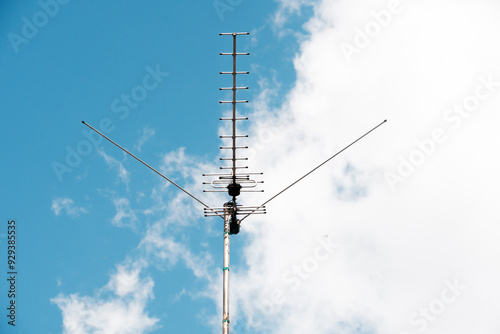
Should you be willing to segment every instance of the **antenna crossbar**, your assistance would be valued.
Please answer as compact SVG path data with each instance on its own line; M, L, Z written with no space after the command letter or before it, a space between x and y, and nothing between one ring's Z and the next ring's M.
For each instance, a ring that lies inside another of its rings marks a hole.
M201 175L204 176L211 176L232 177L232 174L224 173L205 173ZM236 176L241 176L258 175L263 175L263 173L261 172L247 172L243 174L236 174Z
M264 190L259 190L243 189L244 188L240 189L240 192L264 192ZM226 190L203 190L203 192L216 192L225 193L228 191Z
M233 205L233 210L232 215L236 216L241 215L243 215L249 212L251 212L254 214L265 214L266 212L266 208L264 207L261 208L257 207L250 207L252 206L247 207L238 205L236 206ZM204 216L207 217L211 217L220 214L224 214L224 213L226 209L225 207L215 207L217 208L212 208L217 214L206 209L204 211Z
M223 88L219 88L219 90L234 90L249 89L249 87L227 87Z
M240 71L238 72L234 71L232 72L227 71L223 72L218 72L221 74L234 74L232 75L241 74L249 74L249 71Z
M219 137L223 139L228 138L248 138L248 135L233 135L235 136L231 135L220 135Z
M251 53L246 52L248 53L220 53L220 55L248 55Z
M218 168L223 170L234 169L246 169L249 167L247 166L238 166L234 167L226 166L222 166Z
M233 35L231 36L240 35L249 35L249 32L234 32L232 33L219 33L219 36L228 35Z
M246 146L237 146L234 148L239 149L247 149L250 147ZM226 147L221 146L221 147L218 148L222 149L231 149L234 147Z

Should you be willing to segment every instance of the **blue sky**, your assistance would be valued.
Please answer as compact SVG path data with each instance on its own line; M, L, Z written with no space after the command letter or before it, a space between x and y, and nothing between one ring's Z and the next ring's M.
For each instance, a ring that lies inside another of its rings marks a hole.
M264 193L241 197L244 204L258 205L385 118L389 123L268 205L268 215L245 219L241 233L231 239L231 326L234 333L307 333L314 326L317 333L498 333L496 300L500 297L498 263L498 171L500 84L499 4L491 0L468 1L298 0L262 1L127 1L108 3L50 0L17 2L6 0L0 6L0 55L2 164L0 241L2 268L5 268L7 220L16 219L18 238L17 326L12 328L1 313L0 333L220 333L221 319L222 220L203 217L202 207L112 145L91 134L81 120L106 131L109 136L210 205L221 206L228 198L203 192L201 173L217 172L221 134L227 131L218 119L229 109L217 102L227 96L217 88L231 85L231 79L217 73L231 69L231 58L218 53L231 51L231 38L218 33L248 31L251 35L238 37L238 51L251 53L239 58L238 69L251 71L239 83L251 87L238 96L251 101L239 110L251 120L240 129L249 133L250 170L264 173ZM7 269L2 269L0 308L5 310Z
M231 38L218 36L218 32L253 31L253 36L239 39L239 49L252 52L240 65L253 73L244 80L247 85L256 87L258 80L275 71L284 85L291 85L294 77L291 60L297 48L294 36L276 37L271 20L278 3L241 1L225 7L218 13L211 1L177 2L151 2L123 1L119 3L83 3L74 1L48 8L54 12L32 37L19 44L10 33L23 37L23 17L31 21L43 9L37 1L4 1L1 6L1 41L2 123L3 155L7 160L2 169L2 200L3 220L14 217L19 223L19 296L18 326L12 332L2 320L2 332L43 333L61 333L63 324L61 310L50 300L60 294L91 295L107 283L116 266L127 258L141 240L147 227L166 213L160 212L113 220L117 212L113 201L128 203L140 211L155 205L150 192L164 184L160 178L107 143L92 144L91 153L73 162L76 166L56 172L57 163L67 166L67 148L86 150L83 120L98 127L103 118L111 122L109 135L153 165L160 167L162 154L182 148L189 154L200 159L215 159L219 156L217 130L223 109L217 102L224 97L217 89L231 83L217 73L231 68L231 59L217 54L231 49ZM178 302L175 296L185 290L198 294L204 286L180 265L159 264L147 270L155 282L155 299L148 304L148 313L159 320L158 324L172 332L206 332L210 327L204 318L217 310L209 298L182 296ZM194 204L196 216L184 221L181 228L173 226L173 233L197 251L207 252L219 261L219 243L216 218L201 219L202 208ZM150 81L154 88L126 114L124 102L115 103L118 112L113 112L112 103L142 84L148 69L162 73L160 79ZM115 167L122 163L127 171L127 182L119 178ZM170 187L161 195L163 202L178 192ZM182 176L174 171L168 175L183 184ZM296 17L293 28L299 30L302 17ZM104 154L115 163L105 163ZM254 90L247 93L247 99L256 94ZM207 226L215 230L208 235ZM220 267L216 261L212 269Z

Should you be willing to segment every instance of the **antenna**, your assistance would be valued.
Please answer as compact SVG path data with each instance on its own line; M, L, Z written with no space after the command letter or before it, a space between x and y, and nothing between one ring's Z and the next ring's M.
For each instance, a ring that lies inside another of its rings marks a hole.
M233 66L231 72L220 72L221 75L232 75L232 87L224 87L218 89L224 91L232 90L232 100L218 102L222 104L232 104L232 117L223 117L219 119L222 121L231 121L232 133L229 135L220 135L221 140L230 139L230 146L220 146L221 151L230 150L231 154L230 157L221 157L220 161L230 161L230 165L220 167L221 170L228 170L229 172L223 173L203 174L203 176L217 177L218 178L210 182L202 182L212 186L213 190L204 190L204 192L227 192L232 199L221 208L205 208L205 216L224 215L223 281L223 317L222 322L223 334L229 334L229 277L230 255L230 235L238 234L240 230L240 220L237 219L238 215L249 215L253 213L265 214L265 208L262 204L260 207L246 207L237 204L237 198L241 192L247 192L254 191L261 192L264 190L259 190L251 189L264 182L253 180L252 177L263 173L247 172L248 166L244 166L238 163L249 159L238 155L240 151L248 148L248 146L238 146L239 139L248 137L248 135L237 134L237 122L248 120L248 117L239 117L237 113L237 105L240 103L248 103L248 100L237 100L237 90L248 89L246 86L237 86L237 76L250 73L247 71L237 71L237 56L249 55L249 53L238 53L236 48L237 36L242 35L248 35L248 32L241 33L221 33L220 36L232 36L233 48L232 53L219 53L224 56L228 55L232 56Z
M232 91L232 100L218 102L222 104L232 104L232 117L221 117L220 121L231 121L232 131L230 135L221 135L220 138L230 140L229 145L219 147L222 152L230 151L230 156L221 157L220 161L229 161L230 165L221 166L220 169L227 172L214 173L202 175L217 178L209 182L202 182L206 185L210 184L214 188L203 192L227 192L231 199L221 207L210 207L206 204L170 179L162 174L145 162L84 121L82 123L138 161L169 182L199 203L204 206L204 217L218 216L224 220L223 276L223 317L222 322L223 334L229 334L229 291L230 235L239 234L241 222L252 214L266 214L265 205L303 179L375 130L388 120L383 121L317 166L259 206L244 206L237 204L237 197L243 192L264 192L255 188L264 182L252 179L252 177L264 174L256 172L247 172L248 166L244 166L238 163L249 159L238 155L240 151L249 148L239 144L239 140L249 136L237 134L237 122L247 120L249 118L238 116L236 106L240 103L248 103L248 100L236 100L236 94L238 90L249 89L245 86L237 86L237 75L250 73L246 71L236 71L236 56L249 55L249 53L236 53L236 41L238 35L249 35L248 31L238 33L220 33L221 36L233 36L233 51L229 53L220 53L220 55L231 55L233 60L233 67L231 72L219 72L223 75L232 74L232 87L218 88L222 91ZM239 215L244 215L242 219L238 219Z
M264 182L250 178L264 173L247 172L248 167L238 163L249 159L238 154L241 150L248 149L248 146L238 145L239 140L243 138L248 138L248 135L237 134L237 122L248 120L248 117L240 117L237 112L237 104L242 103L248 103L248 100L237 100L237 90L248 89L248 86L237 86L237 76L243 74L249 74L249 71L237 71L237 56L249 55L249 53L238 53L236 47L237 35L249 35L248 31L240 33L221 33L220 36L232 36L233 46L233 53L220 53L220 55L228 55L232 56L232 63L233 67L231 72L219 72L223 75L232 74L232 87L228 87L218 88L222 91L232 91L232 99L228 100L218 101L222 104L232 104L232 117L222 117L218 120L231 122L232 133L229 135L223 135L219 136L222 140L230 139L230 145L226 146L220 146L221 152L230 151L230 157L225 156L220 158L221 161L230 161L230 165L221 166L220 170L227 170L227 172L203 174L203 176L217 177L217 179L207 182L203 182L204 185L210 184L213 190L204 190L204 192L227 192L231 199L231 220L229 234L235 234L239 233L240 223L236 216L240 215L254 213L265 214L265 207L245 207L237 204L237 197L243 192L263 192L263 190L253 189L259 184ZM227 211L227 206L215 208L205 208L205 216L222 215Z

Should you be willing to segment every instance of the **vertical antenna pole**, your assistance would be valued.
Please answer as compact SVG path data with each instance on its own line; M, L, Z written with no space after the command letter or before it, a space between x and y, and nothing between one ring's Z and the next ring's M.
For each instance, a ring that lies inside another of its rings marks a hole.
M235 137L236 131L236 75L237 77L236 68L236 38L237 36L234 32L233 37L233 86L232 90L233 94L232 107L233 105L232 118L233 118L232 125L232 166L233 184L237 183L236 182L236 135ZM237 197L233 196L233 201L234 203Z
M223 334L229 334L229 276L230 254L230 222L232 214L234 208L232 203L229 202L224 204L224 237L223 260L223 324L222 322L223 330Z

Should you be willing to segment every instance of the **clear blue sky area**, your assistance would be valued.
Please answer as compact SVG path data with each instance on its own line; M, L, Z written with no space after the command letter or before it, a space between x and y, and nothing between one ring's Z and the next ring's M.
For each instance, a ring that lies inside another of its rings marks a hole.
M244 83L252 88L240 96L251 100L258 91L258 81L263 78L272 79L274 69L285 93L295 79L292 60L296 50L296 37L290 34L279 38L270 20L277 7L274 1L217 1L226 5L218 13L212 1L135 1L3 0L0 5L0 67L1 163L0 286L0 333L61 333L63 328L61 309L50 300L61 294L67 296L74 294L94 296L107 283L119 264L131 255L144 235L145 227L161 215L139 215L134 227L111 224L116 212L113 198L126 197L140 211L155 205L149 194L162 180L157 176L104 141L97 144L106 154L123 163L129 174L128 184L120 182L115 169L106 163L92 142L98 137L86 137L82 120L107 131L110 136L154 166L160 165L162 155L183 146L188 154L212 160L219 156L218 119L225 108L217 103L224 96L217 88L232 84L217 73L231 68L230 58L218 54L231 51L231 38L218 36L219 32L250 31L252 36L239 38L238 51L248 51L252 54L241 62L241 69L253 71ZM183 290L196 293L203 285L185 266L178 263L148 267L148 274L154 279L154 299L147 304L148 315L159 319L160 327L154 333L207 333L212 328L204 320L204 316L216 313L216 305L209 298L196 298L186 295L176 298ZM17 221L17 316L15 329L7 324L6 310L9 300L6 296L7 222L10 218ZM193 252L206 249L215 259L214 267L220 267L222 254L220 235L205 235L201 224L212 224L214 228L221 228L217 221L200 220L174 230L175 240L184 240ZM308 15L293 17L286 27L299 32ZM137 146L145 128L155 132L142 146ZM54 202L69 198L73 203L57 202L66 208L56 212ZM234 243L234 262L238 263L238 243ZM169 175L182 183L181 175Z

